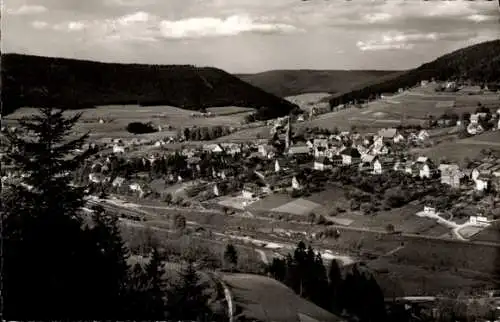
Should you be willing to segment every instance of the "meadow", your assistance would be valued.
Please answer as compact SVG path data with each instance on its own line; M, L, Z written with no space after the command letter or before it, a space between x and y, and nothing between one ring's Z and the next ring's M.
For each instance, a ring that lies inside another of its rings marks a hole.
M74 128L74 132L80 133L91 132L91 138L95 140L102 138L129 138L134 137L152 139L157 139L171 136L175 136L178 130L184 127L200 126L239 126L244 120L246 115L250 114L252 109L235 107L218 107L210 108L210 110L215 116L210 117L192 116L193 111L170 106L146 106L148 107L133 105L109 105L91 109L71 110L66 112L67 115L74 115L77 113L82 113L82 117ZM153 125L162 127L162 131L148 134L135 135L126 131L126 126L132 122L152 122ZM31 115L37 111L33 108L21 108L3 119L13 125L16 119ZM99 123L100 119L105 123Z

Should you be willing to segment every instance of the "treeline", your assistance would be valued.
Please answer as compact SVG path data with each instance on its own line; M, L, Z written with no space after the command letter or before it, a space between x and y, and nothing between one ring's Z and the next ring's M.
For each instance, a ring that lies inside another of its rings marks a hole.
M83 108L90 108L101 105L123 104L142 105L170 105L192 110L197 110L214 106L239 106L256 108L259 119L267 119L287 115L295 105L242 81L238 78L219 69L206 67L202 68L189 65L152 65L105 63L70 59L42 57L14 54L3 54L2 59L2 90L1 97L4 104L2 115L6 115L23 106L54 106L72 109Z
M199 127L183 128L182 134L186 140L197 141L208 141L216 139L223 136L230 135L231 131L230 127L226 126L213 126L211 127Z
M384 296L374 277L367 273L360 271L356 264L344 275L337 261L333 260L327 270L319 253L315 252L311 246L307 247L304 242L299 242L293 254L288 254L285 259L274 258L269 268L271 276L294 290L298 295L335 314L342 314L356 317L361 321L388 321L385 309Z
M178 280L172 280L167 284L165 279L162 253L154 246L148 251L149 259L144 265L129 266L130 252L122 239L116 216L107 215L101 207L96 207L91 216L84 216L81 209L86 205L84 188L71 185L71 174L89 155L72 155L72 151L82 146L87 137L83 136L73 141L64 141L79 117L64 118L62 112L46 108L40 114L20 121L21 127L32 131L32 138L23 137L13 133L7 133L6 157L11 160L11 167L16 173L25 175L16 181L3 183L2 196L2 282L3 317L8 320L171 320L224 321L224 314L211 309L205 290L206 286L200 280L191 263L182 271Z
M371 84L364 85L355 90L335 95L329 101L331 108L341 104L353 102L357 102L375 97L382 93L389 92L393 93L397 92L399 88L406 88L414 86L422 80L447 80L451 79L471 81L478 83L492 83L490 87L494 88L500 78L500 40L494 40L471 46L450 53L410 71L399 74L386 76L384 80L377 80Z

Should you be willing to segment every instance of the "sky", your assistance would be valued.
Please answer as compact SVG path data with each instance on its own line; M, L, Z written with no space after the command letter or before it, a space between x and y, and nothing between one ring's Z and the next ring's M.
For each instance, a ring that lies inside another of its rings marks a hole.
M124 63L185 64L217 67L233 73L252 73L275 69L362 69L397 70L413 68L454 50L487 40L500 39L500 12L497 1L388 0L158 0L2 0L2 27L1 48L3 53L8 52Z

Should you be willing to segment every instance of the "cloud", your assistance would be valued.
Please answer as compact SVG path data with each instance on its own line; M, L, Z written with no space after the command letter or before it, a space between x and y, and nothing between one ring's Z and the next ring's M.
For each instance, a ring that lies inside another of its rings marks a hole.
M162 20L160 24L161 35L166 38L180 39L183 38L198 38L224 36L232 36L247 32L264 33L287 33L299 30L292 25L279 23L265 23L256 21L248 16L242 15L233 15L224 19L207 17L197 18L192 18L175 21Z
M98 41L141 41L154 42L164 39L168 40L189 39L212 37L236 36L242 33L259 33L263 34L280 33L286 33L300 30L289 24L277 23L265 17L254 19L247 15L233 15L226 18L203 17L191 18L176 20L166 20L159 17L143 11L139 11L134 13L110 19L87 21L76 21L59 23L52 26L53 29L59 31L80 31L85 29L89 35Z
M44 21L33 21L31 24L33 28L41 30L42 29L46 29L48 27L48 23Z
M435 32L429 33L412 33L392 32L386 33L379 38L366 41L357 41L356 46L362 51L396 50L406 50L414 48L417 44L440 41L459 41L471 38L475 36L475 33L467 31L468 32L444 33L439 33Z
M39 5L23 5L15 9L7 9L6 12L11 15L31 15L43 13L48 11L46 7Z
M149 5L154 3L156 1L152 0L104 0L104 4L108 6L114 6L131 7L135 7Z
M83 30L87 27L87 23L82 21L68 21L70 22L66 22L53 25L52 28L57 31L73 32L77 31L81 31Z

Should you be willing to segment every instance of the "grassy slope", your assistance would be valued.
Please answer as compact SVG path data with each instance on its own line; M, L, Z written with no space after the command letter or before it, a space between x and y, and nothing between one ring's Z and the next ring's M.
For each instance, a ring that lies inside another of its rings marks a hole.
M225 274L223 279L230 289L233 297L237 306L242 309L242 315L248 318L253 318L262 321L283 321L289 322L300 321L300 315L305 315L313 321L341 321L340 318L315 305L301 298L290 289L283 284L273 279L258 275L244 274Z
M63 105L70 108L83 107L93 107L97 105L128 104L153 105L170 105L187 109L197 109L201 107L222 106L236 106L258 108L267 107L267 117L284 115L293 108L293 104L242 81L238 78L219 69L208 67L198 67L187 65L159 65L117 64L78 60L13 54L2 55L3 109L2 114L8 114L20 106L38 106L42 104Z
M323 92L330 93L345 92L361 84L379 79L380 77L396 73L392 71L330 70L273 70L255 74L242 74L238 75L242 80L278 96L283 97L308 93L318 93Z
M422 80L427 80L433 78L444 80L449 79L458 79L471 80L479 82L498 82L500 74L500 40L494 40L460 49L448 54L444 55L433 61L422 65L412 70L398 74L388 76L382 81L376 80L371 84L367 85L363 85L352 91L347 91L333 96L330 100L331 107L357 99L367 99L373 94L388 92L395 92L400 88L413 86Z

